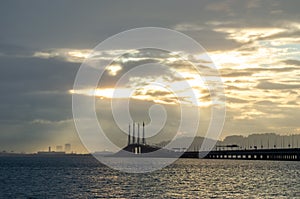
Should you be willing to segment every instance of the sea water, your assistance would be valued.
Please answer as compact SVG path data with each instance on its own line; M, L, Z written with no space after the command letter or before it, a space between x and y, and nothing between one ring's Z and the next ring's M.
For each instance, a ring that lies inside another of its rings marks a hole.
M100 163L91 156L37 157L39 156L25 156L23 157L0 157L0 198L300 198L300 162L268 161L246 160L215 160L193 159L180 159L167 167L151 173L141 174L130 174L114 170Z

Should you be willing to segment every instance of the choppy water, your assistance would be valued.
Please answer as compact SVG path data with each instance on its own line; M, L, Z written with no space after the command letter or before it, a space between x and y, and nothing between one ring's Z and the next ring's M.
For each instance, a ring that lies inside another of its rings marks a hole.
M159 171L153 173L141 174L129 174L115 171L99 163L91 157L0 157L0 198L110 198L300 198L300 162L245 161L223 160L209 160L181 159L169 166Z

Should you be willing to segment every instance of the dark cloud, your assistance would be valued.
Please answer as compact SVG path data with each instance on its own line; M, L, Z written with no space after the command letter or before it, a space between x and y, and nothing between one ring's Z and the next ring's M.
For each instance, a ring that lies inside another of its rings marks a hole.
M226 100L226 102L233 103L249 103L249 100L246 100L234 97L228 97L227 95Z
M249 3L241 1L232 1L224 2L219 0L212 2L208 0L200 1L189 1L188 5L179 0L162 2L158 1L144 2L137 1L121 2L114 2L94 1L87 3L79 1L67 1L62 2L34 1L23 2L13 1L4 2L0 9L1 37L6 43L29 47L49 49L50 48L89 48L94 46L99 42L116 33L132 28L148 26L171 27L184 23L199 24L205 28L195 33L191 32L187 33L201 43L206 49L223 49L226 47L231 48L238 45L233 41L227 41L224 37L224 33L216 33L212 31L210 26L205 26L206 23L212 21L218 21L229 26L240 27L250 26L254 27L265 26L270 26L270 24L275 24L277 20L298 21L298 13L299 1L295 0L287 2L281 1L261 1L254 7L249 8ZM275 18L270 12L274 10L282 9L282 13ZM225 12L219 12L208 8L218 7L222 10L228 10ZM227 22L234 22L230 24Z
M298 60L287 60L283 61L283 62L289 65L300 66L300 61ZM298 70L300 69L298 68L297 68Z
M254 74L261 72L271 72L278 73L283 72L296 71L300 69L296 67L277 67L267 66L269 67L253 68L247 68L238 70L236 69L225 68L220 70L222 78L223 77L250 77ZM290 63L297 64L297 61L291 61L293 62L288 61L289 63L285 62L288 64L293 65Z
M1 134L0 145L2 150L10 150L31 152L44 149L49 145L62 144L72 142L79 150L80 144L74 126L72 119L72 100L68 90L72 89L75 76L78 69L78 64L64 62L53 59L44 59L24 57L5 56L0 59L1 70L0 77L0 92L2 93L0 99L0 128ZM80 150L84 150L82 147Z
M264 82L260 82L256 87L260 89L275 90L280 90L284 89L282 90L289 89L298 89L300 88L300 84L290 84L274 83L266 81L262 81Z
M53 90L64 91L71 89L75 78L76 73L80 65L78 64L64 62L53 59L25 58L5 57L0 58L1 69L0 78L2 91L11 92L41 91Z
M37 49L33 49L26 47L13 44L1 43L0 44L0 54L6 56L22 57L27 56L32 56L34 52Z
M252 75L253 73L249 71L245 70L243 71L239 71L229 70L228 72L228 68L227 70L221 70L221 76L224 77L243 77L247 76L245 77L249 76L248 77Z
M76 73L78 69L78 64L62 62L57 60L50 59L46 60L37 58L23 58L1 57L0 62L1 67L0 80L1 104L0 120L10 120L18 122L23 121L29 121L37 119L54 120L64 120L72 117L71 110L71 96L68 92L68 90L72 89Z
M262 67L260 68L253 68L247 69L245 70L250 71L254 73L257 72L287 72L297 70L299 69L295 67Z
M257 105L268 106L273 106L279 104L272 101L266 100L262 100L254 103Z
M248 88L243 87L239 86L238 87L238 83L236 83L237 86L229 85L225 85L225 89L229 91L229 92L233 90L237 90L242 91L248 90Z
M272 36L262 38L262 40L274 39L281 38L298 38L298 37L300 33L300 31L298 27L295 27L291 28L291 25L287 25L287 30L285 32L272 35Z

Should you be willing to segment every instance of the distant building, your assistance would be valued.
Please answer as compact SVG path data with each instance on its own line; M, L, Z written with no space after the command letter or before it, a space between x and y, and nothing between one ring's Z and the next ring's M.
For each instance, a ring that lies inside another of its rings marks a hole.
M71 151L71 144L67 144L69 143L65 144L65 151L66 153L70 153Z
M51 150L51 146L49 146L48 149L48 151L39 151L38 150L37 155L48 155L46 156L51 155L63 155L66 153L62 151L53 151ZM56 148L57 150L58 145Z
M62 152L63 150L63 146L59 145L57 146L56 147L56 152Z

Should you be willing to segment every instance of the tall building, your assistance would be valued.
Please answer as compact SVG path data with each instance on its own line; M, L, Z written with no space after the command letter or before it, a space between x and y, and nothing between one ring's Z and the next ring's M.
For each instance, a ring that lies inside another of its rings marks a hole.
M71 151L71 144L67 144L69 143L65 144L65 151L66 153L70 153Z
M63 146L59 145L57 146L56 147L56 152L62 152L63 150Z

